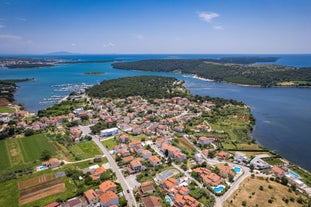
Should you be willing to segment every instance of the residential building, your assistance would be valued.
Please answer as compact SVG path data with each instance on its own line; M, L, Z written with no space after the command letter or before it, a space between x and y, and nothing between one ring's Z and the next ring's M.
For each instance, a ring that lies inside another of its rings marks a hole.
M100 131L100 136L103 137L113 136L118 134L118 128L112 128L108 129L105 129Z
M272 169L271 169L274 174L278 177L283 177L285 175L285 171L281 168L277 166L273 166Z
M140 172L142 169L142 165L140 161L138 160L140 159L135 159L131 161L130 164L131 169L136 173L136 172Z
M103 192L110 191L116 192L117 187L115 183L109 180L105 181L99 185L99 189Z
M213 138L209 138L204 136L201 136L200 138L199 136L198 143L202 145L207 145L212 143L217 139Z
M161 160L156 156L150 156L148 159L151 165L154 166L158 166L162 164Z
M148 150L143 150L142 149L141 154L144 159L147 159L152 156L152 153Z
M146 207L162 207L161 203L159 202L159 198L155 196L150 196L142 198L143 206Z
M99 202L99 198L95 191L92 189L86 191L85 190L84 195L87 201L90 206L94 206Z
M253 158L250 162L250 164L254 166L255 169L260 169L258 170L270 168L270 165L268 163L257 157Z
M216 174L211 172L209 169L205 168L197 168L193 171L197 172L202 179L204 183L208 184L212 186L217 186L224 181L223 180L220 176L219 176Z
M107 191L104 193L99 197L100 201L101 207L108 207L115 206L119 206L119 199L117 195L117 194L112 191Z

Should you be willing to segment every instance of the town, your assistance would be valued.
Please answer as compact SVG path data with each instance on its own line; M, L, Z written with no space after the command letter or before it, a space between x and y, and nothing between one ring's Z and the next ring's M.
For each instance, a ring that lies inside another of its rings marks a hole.
M289 168L289 163L284 160L273 165L268 163L271 153L259 153L252 155L238 151L230 151L224 150L221 143L224 130L215 129L205 118L216 106L212 101L192 101L185 97L181 97L146 99L140 96L129 96L125 98L96 98L90 97L85 93L70 95L66 100L59 104L69 105L68 113L45 116L50 112L39 112L38 116L18 109L15 113L1 113L1 131L8 131L13 125L16 131L23 130L27 135L24 139L45 131L55 134L62 142L70 142L72 146L87 143L95 143L97 149L93 157L75 157L75 161L70 161L60 153L50 154L46 152L45 160L34 169L38 175L26 180L19 181L19 205L35 204L45 199L44 206L51 207L62 206L66 207L85 206L141 206L152 207L165 206L186 207L209 206L229 206L235 203L236 206L246 206L246 201L239 202L234 200L237 196L236 192L241 184L250 179L261 179L272 187L272 183L285 186L289 189L294 190L299 197L296 201L283 196L283 204L291 203L295 205L307 203L311 192L310 188L304 183L299 175ZM52 197L68 190L68 180L76 186L74 197L63 199ZM249 123L248 117L242 117L242 122ZM270 198L266 204L275 202L276 198ZM46 197L50 197L55 200L47 203ZM56 151L63 151L58 149L60 145L54 147ZM83 163L78 168L75 164ZM60 136L69 137L62 140ZM65 168L72 165L76 167L70 168ZM245 106L235 106L241 108Z

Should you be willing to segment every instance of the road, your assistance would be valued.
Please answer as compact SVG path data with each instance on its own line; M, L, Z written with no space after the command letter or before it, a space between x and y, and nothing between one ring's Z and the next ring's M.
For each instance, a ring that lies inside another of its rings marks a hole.
M122 187L124 196L128 202L128 205L131 207L137 207L138 205L133 194L133 192L129 186L119 167L112 156L110 154L108 150L100 141L99 136L93 135L90 134L91 130L90 130L89 126L79 126L83 133L86 134L87 134L92 137L92 139L97 145L99 147L106 157L110 165L114 173L115 171L116 176ZM129 191L129 193L126 192Z

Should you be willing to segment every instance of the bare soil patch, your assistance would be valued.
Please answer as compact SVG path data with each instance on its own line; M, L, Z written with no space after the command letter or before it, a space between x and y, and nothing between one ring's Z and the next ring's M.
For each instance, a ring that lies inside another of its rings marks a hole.
M44 175L38 177L23 181L18 183L19 187L19 201L20 205L23 205L31 202L57 193L64 192L66 189L64 181L60 178L53 178L52 175Z

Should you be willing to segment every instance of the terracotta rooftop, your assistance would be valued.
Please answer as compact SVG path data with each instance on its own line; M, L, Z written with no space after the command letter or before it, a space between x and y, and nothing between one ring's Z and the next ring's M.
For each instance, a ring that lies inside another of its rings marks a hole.
M99 185L100 190L102 190L102 192L105 192L110 190L116 188L116 184L113 182L109 180L105 181Z
M108 203L113 199L118 199L118 198L117 194L111 191L108 191L104 193L99 197L103 204L107 204Z

